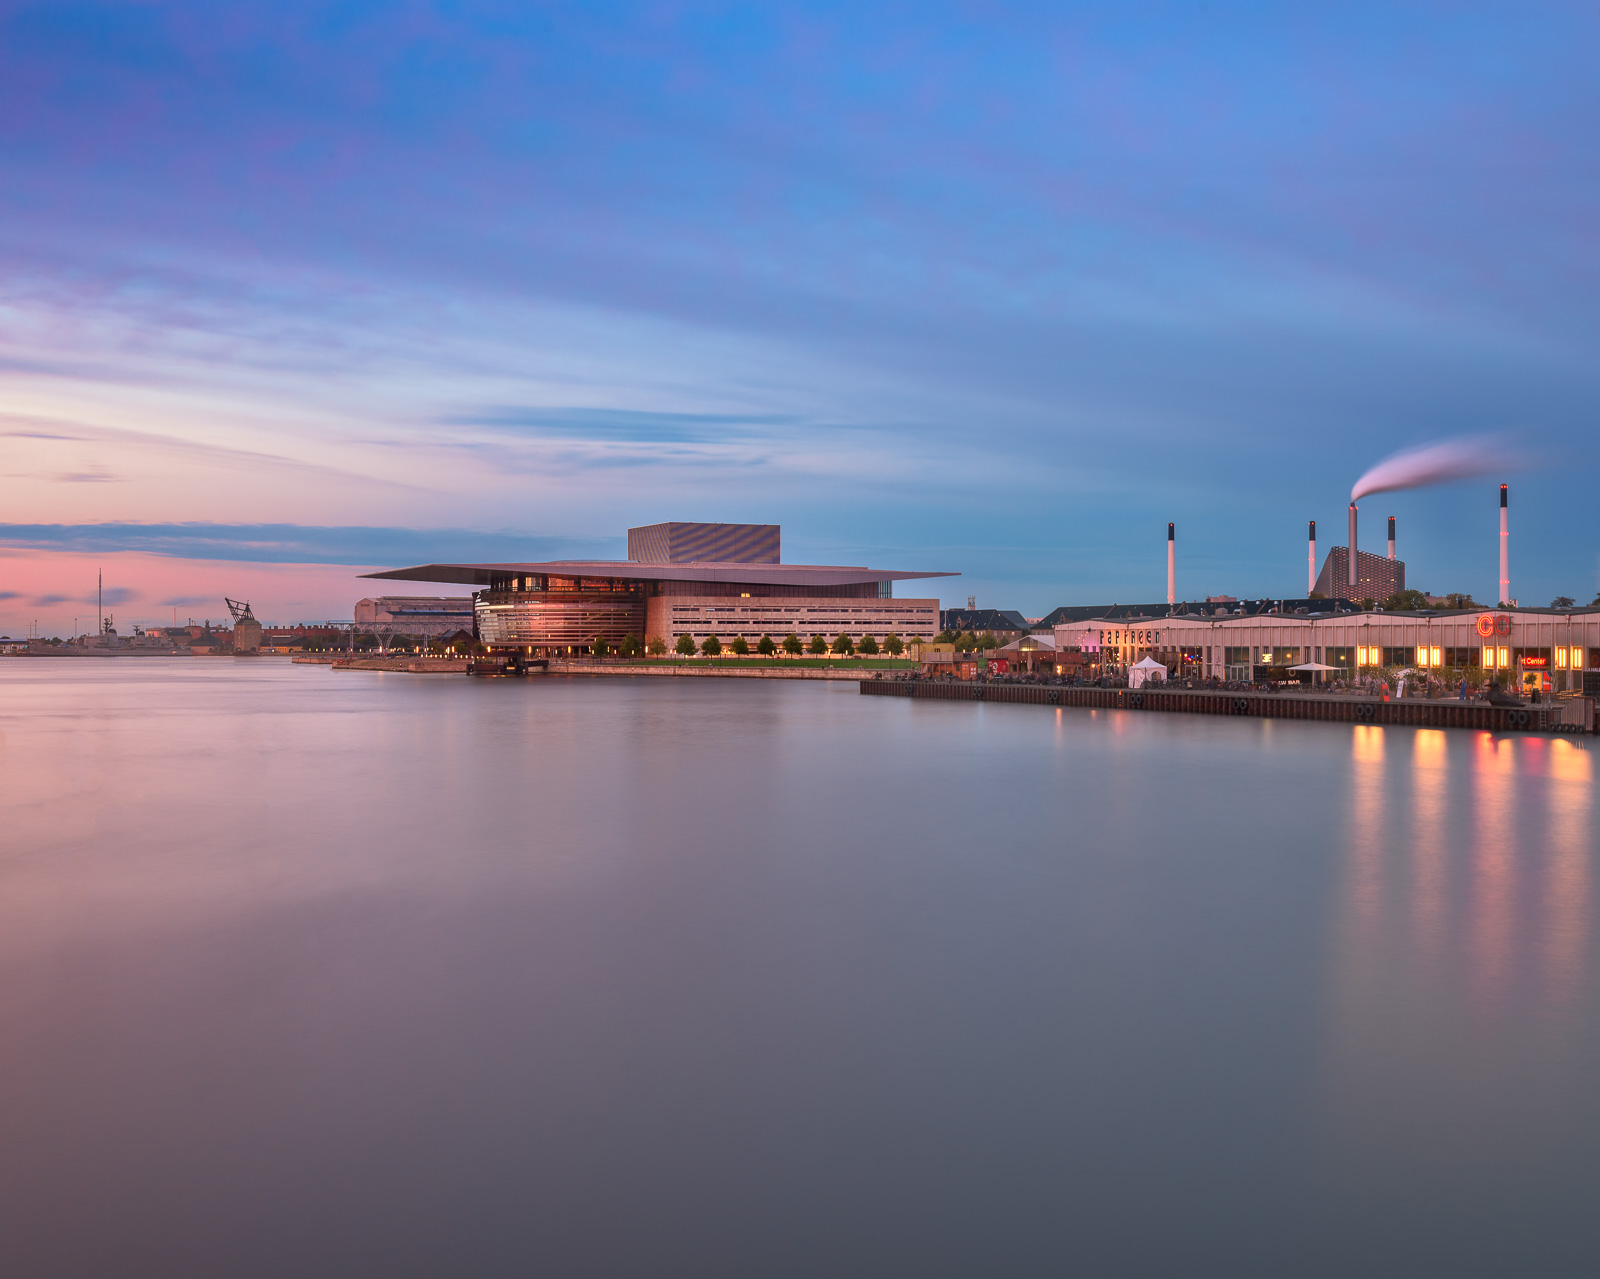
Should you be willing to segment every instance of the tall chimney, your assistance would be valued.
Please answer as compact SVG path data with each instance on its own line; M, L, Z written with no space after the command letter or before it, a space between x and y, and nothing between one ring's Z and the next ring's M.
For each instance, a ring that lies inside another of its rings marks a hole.
M1511 603L1509 574L1508 494L1508 486L1502 483L1500 491L1500 564L1499 599L1501 603Z
M1308 576L1308 595L1316 589L1317 571L1317 557L1316 522L1312 519L1309 523Z
M1388 559L1393 562L1396 558L1395 549L1395 543L1396 517L1390 516L1388 519Z
M1167 599L1169 606L1175 605L1175 524L1169 521L1168 530Z
M1349 508L1348 563L1348 586L1350 593L1350 598L1355 599L1355 591L1358 583L1357 570L1357 505L1352 501Z

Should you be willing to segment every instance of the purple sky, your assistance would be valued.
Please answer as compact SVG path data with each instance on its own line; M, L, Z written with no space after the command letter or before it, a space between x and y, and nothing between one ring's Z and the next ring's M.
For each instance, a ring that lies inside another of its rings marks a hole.
M1167 519L1179 522L1181 594L1285 595L1304 588L1304 520L1337 538L1351 481L1385 453L1453 434L1513 434L1514 580L1524 604L1600 590L1597 537L1582 476L1596 472L1600 82L1591 69L1600 16L1592 7L1141 5L536 6L528 4L0 4L0 541L30 556L149 551L150 537L97 524L208 525L208 557L409 563L431 529L450 552L620 554L626 526L668 518L781 521L787 559L962 570L945 595L1037 614L1059 603L1161 598ZM1495 594L1497 477L1370 500L1365 529L1396 513L1413 586ZM0 630L41 609L38 593L0 589ZM132 582L127 607L160 617L159 588ZM319 569L317 614L350 604ZM336 531L263 538L259 525Z

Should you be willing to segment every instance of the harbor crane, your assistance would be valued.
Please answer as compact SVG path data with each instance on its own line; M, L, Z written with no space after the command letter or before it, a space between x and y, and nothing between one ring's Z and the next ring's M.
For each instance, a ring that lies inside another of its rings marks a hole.
M249 602L241 602L225 597L225 602L235 623L246 620L255 621Z

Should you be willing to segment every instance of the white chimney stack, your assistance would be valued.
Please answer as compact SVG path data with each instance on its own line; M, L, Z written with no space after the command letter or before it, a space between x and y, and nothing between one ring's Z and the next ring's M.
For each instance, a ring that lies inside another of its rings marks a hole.
M1352 501L1349 508L1348 563L1348 587L1351 599L1356 599L1355 592L1358 584L1357 567L1357 505Z
M1168 530L1167 598L1170 607L1175 604L1175 524L1169 521Z
M1388 520L1388 559L1393 562L1396 557L1396 517L1390 516Z
M1508 486L1503 483L1500 487L1500 564L1499 599L1501 603L1508 604L1513 603L1509 578L1508 492Z
M1308 576L1308 595L1316 589L1317 571L1317 555L1316 522L1312 519L1309 523Z

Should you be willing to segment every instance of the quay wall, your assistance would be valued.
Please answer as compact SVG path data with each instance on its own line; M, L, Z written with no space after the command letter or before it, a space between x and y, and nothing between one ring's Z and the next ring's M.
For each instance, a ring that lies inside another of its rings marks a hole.
M860 669L833 670L819 667L768 667L637 665L607 665L590 662L550 659L548 669L551 674L571 674L621 676L642 675L646 676L779 679L846 680L861 681Z
M880 680L860 680L860 692L864 695L1063 706L1153 712L1175 712L1496 731L1595 732L1595 701L1588 697L1517 707L1492 706L1487 703L1413 700L1384 701L1372 699L1265 693L1236 693L1194 690L1116 689L930 681Z

